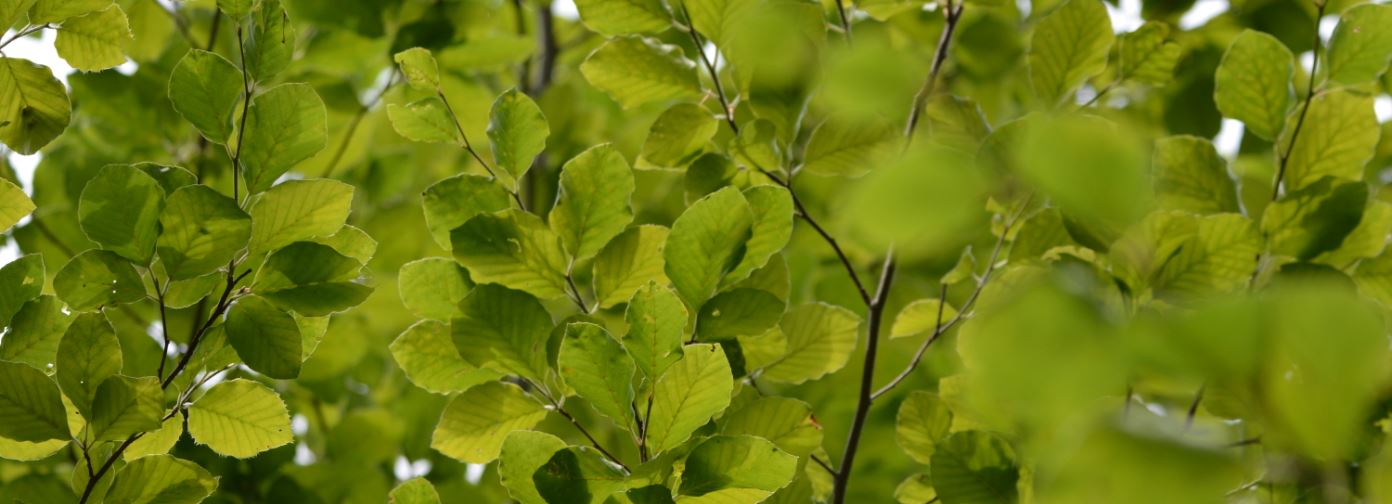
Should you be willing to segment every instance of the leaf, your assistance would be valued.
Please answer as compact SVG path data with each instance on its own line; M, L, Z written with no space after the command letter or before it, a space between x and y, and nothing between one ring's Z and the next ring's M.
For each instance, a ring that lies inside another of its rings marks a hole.
M1227 169L1227 162L1218 153L1209 140L1191 136L1172 136L1156 140L1152 161L1152 166L1157 203L1160 208L1189 211L1201 214L1238 212L1237 189Z
M230 18L239 20L251 12L253 7L257 0L217 0L217 8Z
M155 243L159 234L159 218L165 203L165 193L156 180L130 165L110 165L103 168L86 185L79 200L78 219L84 234L103 248L141 264L147 263L154 252Z
M246 58L245 67L252 77L261 82L267 81L286 68L292 59L295 48L296 33L280 0L261 0L259 8L253 12L252 26L245 45Z
M440 322L427 320L418 322L405 330L391 344L389 348L395 361L413 384L435 394L448 394L465 390L479 383L496 377L496 373L478 368L463 359L453 343L449 326Z
M215 385L189 407L187 413L187 430L195 441L208 447L220 455L244 459L273 448L293 442L288 412L284 403L276 393L264 385L244 379L233 379Z
M932 485L944 503L983 504L1009 503L1018 502L1016 483L1020 476L1014 461L1014 452L1004 441L994 435L981 431L965 431L950 434L933 453L931 460L932 471L931 475Z
M477 215L450 233L454 258L468 270L473 281L480 284L494 283L513 289L524 291L543 299L559 298L565 295L567 262L560 238L534 215L514 208L495 213Z
M538 492L532 476L543 466L547 464L555 453L568 447L564 441L552 435L542 432L519 430L508 435L502 446L498 472L502 485L506 487L510 496L523 504L547 504Z
M0 232L7 231L36 208L35 206L23 189L8 180L0 179Z
M1294 57L1287 47L1271 35L1248 29L1239 34L1226 51L1216 73L1214 99L1222 115L1243 121L1251 132L1264 139L1273 140L1281 133L1292 98L1291 80L1295 69Z
M898 503L903 504L916 504L926 502L931 502L938 498L937 494L932 486L930 475L926 473L921 473L910 477L901 482L895 490L895 498Z
M957 315L957 310L948 303L944 303L939 299L918 299L904 306L894 320L890 333L890 339L916 336L921 334L934 332L941 324L946 324Z
M17 258L0 268L0 327L9 326L11 320L22 308L24 304L40 296L44 287L45 275L45 264L41 254L30 254Z
M92 416L88 428L95 440L102 441L118 441L138 433L143 433L159 429L164 412L163 395L159 379L155 377L132 378L123 376L111 376L101 382L92 405Z
M24 363L40 370L49 370L54 365L59 345L64 333L71 322L72 317L65 309L61 301L50 295L43 295L24 304L15 315L9 324L9 330L0 341L0 360Z
M186 120L193 124L207 139L218 144L226 144L233 131L233 116L242 98L242 82L240 70L232 63L216 53L195 49L191 49L179 62L171 73L168 92L173 108Z
M399 67L407 82L411 87L425 91L439 91L440 84L439 66L430 50L418 47L414 47L397 53L393 58Z
M363 284L360 276L363 265L355 259L343 255L329 246L311 242L296 242L271 253L257 273L252 285L253 292L281 307L305 316L323 316L342 311L362 303L372 291L371 287Z
M603 144L586 150L563 165L560 176L557 203L549 215L550 228L558 235L573 261L582 261L595 255L634 219L630 202L635 186L633 172L624 157L610 144Z
M350 225L346 225L337 232L331 235L312 238L312 242L328 246L343 255L356 260L364 265L371 261L375 254L379 243L360 228Z
M1304 124L1292 146L1291 135L1295 134L1294 124L1300 118L1292 116L1277 145L1278 153L1289 158L1284 180L1286 191L1294 191L1314 183L1322 177L1329 176L1351 181L1361 181L1365 165L1371 160L1378 144L1380 132L1371 97L1357 95L1342 89L1317 95L1312 99Z
M624 472L612 465L597 452L587 447L566 447L554 453L546 463L536 470L532 477L533 483L539 495L548 502L565 502L599 504L607 501L609 496L624 486Z
M684 496L699 496L726 489L742 489L759 490L766 495L790 483L797 467L797 458L779 449L766 439L750 436L716 436L699 443L687 457L678 494ZM752 492L745 495L758 495Z
M747 278L756 270L765 266L771 257L784 249L792 235L794 213L794 205L790 191L781 187L770 185L752 187L744 191L744 196L754 216L754 221L744 253L740 261L721 281L722 288L731 286Z
M801 305L790 309L784 316L780 324L781 331L787 338L787 351L783 356L764 368L760 376L765 379L778 382L795 384L816 379L843 368L856 347L861 319L847 309L821 303Z
M4 2L0 2L0 26L11 27L24 16L29 9L33 6L36 0L8 0Z
M611 38L592 52L580 66L581 72L589 83L607 93L627 109L652 102L674 100L694 100L701 96L701 87L694 63L682 56L679 47L666 45L650 39L630 36Z
M23 155L36 153L63 132L70 123L71 105L64 85L56 79L48 68L23 59L9 58L0 58L0 140L13 151ZM45 0L49 2L56 2L61 0Z
M455 348L464 359L476 367L494 369L500 372L517 375L538 382L545 378L549 369L547 357L547 343L553 324L551 316L536 298L527 293L493 285L478 285L460 304L461 315L451 321L451 333Z
M398 274L398 291L403 304L416 316L434 320L447 321L459 313L458 305L474 285L469 279L466 271L451 259L440 257L432 257L417 260L403 265Z
M737 163L747 169L758 171L778 173L783 171L783 153L777 134L777 126L767 119L759 119L743 127L737 136L728 143L727 150Z
M54 382L40 371L23 364L0 361L0 437L18 441L44 441L52 439L70 440L67 415L64 409L59 390Z
M487 177L465 174L444 179L428 187L422 194L426 222L436 243L446 250L451 250L450 231L463 225L476 215L484 213L491 213L509 208L511 202L505 189Z
M718 294L703 305L698 313L696 328L698 340L708 342L732 340L739 336L753 336L761 334L778 324L786 306L784 301L770 293L760 290L748 288L736 288Z
M162 231L156 242L156 250L170 279L188 279L211 273L231 263L248 244L252 231L252 218L232 199L203 185L191 185L179 189L169 196L159 217L159 223Z
M1105 70L1108 53L1114 39L1111 21L1103 4L1095 0L1068 0L1038 22L1031 39L1028 58L1031 83L1035 93L1046 106L1053 107L1068 99L1085 80Z
M353 186L333 180L317 179L287 181L263 193L249 208L253 223L250 253L254 255L279 248L294 242L316 237L331 235L343 227L350 210L354 192Z
M163 421L159 429L148 433L130 444L128 449L123 453L124 460L128 462L150 455L161 455L169 453L184 433L184 418L180 415L176 415Z
M680 169L695 159L704 149L718 131L720 123L705 107L689 103L679 103L669 108L660 115L653 124L642 146L638 162L640 166L649 165L654 167ZM624 0L609 0L617 3Z
M248 367L271 378L282 379L293 379L299 375L302 358L301 332L294 318L288 313L278 308L261 296L248 296L238 300L228 311L225 327L228 341Z
M145 298L145 290L140 276L131 263L111 252L102 250L89 250L79 254L68 261L53 279L54 291L72 310L89 311L108 305L131 303Z
M399 485L388 494L388 504L440 504L440 497L435 488L429 481L422 477L418 477L409 480Z
M624 346L635 361L636 367L644 376L648 388L660 378L670 366L680 360L683 353L682 343L686 324L688 319L687 311L675 293L671 289L656 283L650 283L637 290L629 302L625 315L628 331L623 337Z
M1392 6L1367 4L1345 10L1329 41L1328 58L1328 74L1331 81L1347 85L1357 85L1375 81L1392 60L1392 34L1385 27L1392 25Z
M218 479L196 463L166 455L152 455L131 461L115 476L103 502L114 504L195 504L210 496L218 486Z
M515 385L493 381L477 385L454 397L446 407L432 436L430 447L452 458L465 462L483 464L497 459L506 438L512 431L529 429L546 417L546 409ZM480 409L478 405L489 405Z
M57 30L57 36L54 44L58 54L74 68L83 71L99 71L118 66L126 62L126 51L134 38L131 32L128 18L119 5L113 5L103 10L67 20Z
M695 430L708 422L711 417L728 408L733 387L733 376L724 351L717 344L694 344L684 347L682 358L671 366L656 382L653 390L651 414L647 421L646 441L652 453L657 454L674 448L688 439Z
M821 447L823 438L822 429L813 416L811 406L800 400L782 397L761 397L741 407L733 408L720 419L720 434L727 436L753 436L773 442L778 448L795 456L807 456Z
M664 270L663 252L669 232L667 228L654 225L642 225L629 228L609 242L598 254L593 262L592 273L595 293L600 307L607 308L628 301L633 294L650 282L665 285L669 283Z
M1317 256L1314 261L1334 266L1342 269L1361 259L1376 257L1382 253L1387 244L1386 237L1392 234L1392 205L1378 200L1369 200L1357 226L1345 236L1337 249L1324 252Z
M530 97L514 88L500 95L493 103L486 133L490 141L496 165L504 172L498 174L508 186L515 187L532 165L534 160L545 148L550 131L547 121L540 109Z
M88 313L77 316L69 326L59 344L55 363L56 379L65 396L69 398L85 418L92 418L93 406L99 387L106 379L119 373L123 365L122 349L114 329L102 313Z
M40 0L34 2L29 14L29 22L34 25L60 22L76 16L80 16L105 9L113 4L113 0Z
M238 133L245 137L239 141L242 149L238 154L243 166L243 175L250 193L260 192L268 189L282 175L301 162L312 157L325 147L327 140L326 107L311 85L291 82L274 87L252 98L245 130Z
M739 262L745 244L754 226L754 216L746 200L737 188L727 187L705 197L690 206L674 222L663 252L666 272L676 290L691 307L700 306L714 294L723 276Z
M925 143L903 154L872 160L879 168L847 192L847 203L838 216L846 230L862 238L866 244L877 249L884 249L892 243L901 257L955 255L963 243L985 221L986 181L968 155L950 147ZM855 225L858 222L875 222L874 226Z
M432 96L405 105L389 104L387 110L389 119L395 131L402 136L415 142L462 144L462 139L457 127L448 114L445 104L439 97Z
M658 0L578 0L576 6L582 22L591 30L610 37L627 34L661 32L672 25L671 14L663 3Z
M613 420L616 424L627 428L634 425L633 405L635 397L632 382L636 371L634 361L620 344L600 325L578 322L566 325L558 357L557 368L566 384L601 413Z
M946 403L932 392L917 390L912 392L900 405L896 420L896 431L898 444L912 459L921 464L930 464L936 445L947 436L952 425L953 416Z
M821 123L812 133L803 156L803 169L814 174L828 176L858 177L870 171L871 164L866 161L881 149L895 145L898 140L897 133L889 123L866 123L834 118Z
M1293 257L1302 261L1310 260L1322 253L1336 249L1359 224L1368 201L1368 188L1363 182L1336 183L1334 178L1325 178L1314 184L1288 194L1281 199L1268 205L1264 210L1261 222L1261 230L1272 253Z
M1125 80L1129 79L1161 87L1173 80L1174 70L1182 55L1183 51L1179 44L1168 40L1169 32L1169 25L1162 22L1151 21L1144 24L1132 32L1123 34L1118 38L1119 53L1120 79Z

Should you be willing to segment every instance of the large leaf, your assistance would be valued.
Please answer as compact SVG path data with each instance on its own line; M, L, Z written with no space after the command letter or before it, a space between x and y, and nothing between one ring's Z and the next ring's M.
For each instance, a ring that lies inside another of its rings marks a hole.
M71 105L64 85L56 79L48 68L23 59L11 58L0 58L0 140L13 151L26 155L37 152L62 133L70 121Z
M1251 132L1264 139L1273 140L1281 133L1292 98L1291 82L1294 71L1294 57L1286 46L1270 35L1252 30L1245 30L1232 41L1216 72L1214 99L1222 115L1243 121Z
M633 220L633 211L629 203L635 187L633 172L621 153L610 144L603 144L586 150L563 165L560 176L558 200L549 217L550 228L560 237L566 249L575 261L582 261L595 255Z
M292 83L274 87L252 98L245 130L240 132L241 150L239 154L247 187L253 193L266 190L282 175L299 163L312 157L325 147L327 140L326 110L324 103L311 85Z
M688 439L695 430L709 421L712 417L728 407L733 386L733 376L725 353L719 345L711 344L687 345L683 350L683 358L671 365L657 381L653 389L651 413L646 422L646 442L652 453L660 453L676 447Z
M1368 199L1368 187L1362 182L1335 183L1333 178L1325 178L1313 184L1285 195L1282 199L1267 206L1262 214L1261 227L1272 253L1293 257L1299 260L1309 260L1324 252L1336 249L1361 222Z
M750 288L735 288L718 294L706 302L699 311L697 317L696 329L698 340L707 342L731 340L741 336L755 336L763 333L777 324L781 319L786 305L783 300L772 294L762 290Z
M860 318L848 310L827 304L818 303L801 305L790 309L784 316L780 324L781 332L787 337L787 349L785 354L764 368L760 377L774 381L788 383L798 383L819 378L842 368L855 350L859 334Z
M1392 32L1385 28L1392 25L1392 6L1368 4L1354 7L1344 12L1329 42L1328 59L1328 74L1331 81L1349 85L1356 85L1374 81L1387 68L1392 56Z
M592 273L594 288L600 307L607 308L627 301L639 289L651 282L664 285L668 283L664 269L663 251L669 233L667 228L654 225L642 225L629 228L608 243L594 259Z
M0 327L11 325L10 321L21 309L23 305L41 294L44 287L45 275L45 264L42 256L38 254L31 254L17 258L0 268Z
M459 303L473 287L473 283L468 277L466 271L451 259L442 257L431 257L413 261L402 266L398 273L398 292L403 304L416 316L434 320L447 321L459 313Z
M450 232L453 255L458 262L469 270L471 278L477 283L494 283L530 293L545 300L565 296L567 262L560 238L535 215L514 209L494 213L476 215L463 225Z
M460 315L451 321L451 333L455 348L464 359L476 367L495 369L500 372L517 375L539 382L545 377L549 368L547 360L547 342L553 323L550 315L536 298L524 292L512 290L495 285L479 285L460 304Z
M55 41L55 48L60 56L76 69L86 71L100 71L123 64L126 60L126 51L133 39L127 16L120 6L114 5L103 10L67 20L58 29L58 34Z
M963 431L948 436L934 452L931 458L931 478L933 486L944 503L961 504L1005 504L1017 502L1019 498L1016 485L1020 476L1014 460L1014 452L1006 442L992 434L980 431Z
M703 441L693 449L686 459L678 494L684 496L700 496L727 489L741 489L762 491L765 496L788 484L794 477L798 458L779 449L767 439L751 436L716 436ZM753 496L758 494L751 492L741 494Z
M679 47L661 44L651 39L629 36L611 38L589 55L580 67L581 72L591 84L609 94L625 108L631 108L644 104L659 101L700 98L701 87L694 63L683 57Z
M649 283L636 291L629 302L625 316L629 331L623 337L624 345L635 362L638 370L645 377L648 389L674 363L680 360L683 352L682 345L688 313L678 296L671 289L655 283Z
M7 231L36 208L34 204L23 189L8 180L0 179L0 232Z
M1044 104L1051 107L1070 97L1086 79L1100 73L1105 69L1108 53L1114 40L1110 18L1104 5L1097 0L1068 0L1038 22L1031 40L1029 54L1029 66L1031 83L1035 92Z
M252 254L263 253L299 241L315 237L331 235L343 227L350 210L354 192L353 186L337 181L319 179L285 182L260 195L251 208L250 212L253 222L250 250Z
M425 220L436 243L446 250L451 249L450 232L469 221L473 217L482 213L491 213L508 208L511 203L507 191L491 179L477 175L461 174L437 182L426 189L422 194L422 204L424 208Z
M58 272L52 281L56 295L68 304L72 310L89 311L107 305L131 303L145 298L145 289L141 277L130 262L109 251L99 250L88 250L73 257Z
M625 350L603 327L591 323L577 322L566 325L558 356L557 367L566 384L604 415L614 420L618 425L627 427L634 425L633 403L635 395L632 384L636 371L634 361Z
M411 382L428 391L439 394L446 394L463 391L474 385L497 376L493 371L480 369L463 359L453 343L449 326L441 322L426 320L412 325L394 340L389 347L395 361Z
M221 455L239 458L249 458L267 450L290 443L293 439L288 411L280 397L268 387L246 379L236 379L216 384L187 409L187 429L192 438Z
M196 463L166 455L154 455L133 460L117 473L103 501L107 503L134 504L158 503L163 504L196 504L211 495L218 485L218 479Z
M532 480L538 494L547 502L567 502L579 504L600 504L608 501L609 496L624 486L624 472L613 465L598 452L588 447L568 447L557 451L539 468L533 473Z
M239 299L228 311L225 327L228 341L248 367L271 378L282 379L293 379L299 375L302 358L301 330L291 315L260 296L250 296Z
M18 441L40 441L69 438L68 417L64 409L58 386L40 371L23 364L0 361L0 437Z
M55 363L56 379L63 392L86 418L91 418L92 407L99 387L106 379L119 373L123 365L122 347L114 329L103 313L89 313L77 316L65 332L59 345Z
M1190 211L1201 214L1239 211L1236 187L1227 169L1227 163L1218 153L1211 142L1206 139L1190 136L1171 136L1156 141L1152 164L1157 203L1160 208Z
M122 440L134 434L156 430L161 427L161 418L164 413L163 394L158 377L133 378L121 376L112 376L105 379L98 388L96 397L92 405L92 416L88 428L95 440Z
M747 201L737 188L727 187L705 197L693 204L674 222L663 252L666 272L678 293L685 299L689 306L700 306L714 294L722 279L740 260L754 224L754 216Z
M548 504L538 492L532 476L550 460L555 453L568 447L564 441L550 434L535 431L519 430L508 435L502 446L498 472L502 485L506 487L511 497L523 504Z
M496 166L504 171L498 174L509 185L515 187L531 166L534 160L545 148L546 140L550 133L549 125L541 110L531 98L516 89L511 89L498 97L493 104L486 133L490 139Z
M720 123L707 109L699 105L687 103L679 103L664 111L653 124L640 152L639 165L661 168L680 168L691 162L703 149L719 129Z
M24 363L41 370L47 370L54 364L61 339L73 317L56 297L49 295L44 295L25 303L14 316L8 331L0 342L0 360Z
M665 5L659 0L580 0L575 3L581 19L585 26L592 30L608 36L662 31L671 26L673 21Z
M1286 191L1294 191L1314 183L1326 175L1343 180L1361 181L1364 167L1372 158L1378 144L1380 132L1371 97L1340 90L1317 95L1313 98L1303 124L1292 145L1291 136L1296 134L1294 124L1301 119L1293 114L1277 145L1278 153L1289 158L1284 179Z
M800 400L782 397L761 397L728 412L720 420L720 433L727 436L755 436L772 442L780 449L796 456L805 456L821 448L823 436L821 427L813 416L811 406Z
M168 89L169 98L175 110L196 127L203 135L214 143L225 144L233 132L233 115L242 97L241 73L235 65L216 53L192 49L180 60L171 73Z
M202 185L192 185L181 188L170 195L160 216L161 233L156 242L156 250L171 279L188 279L210 273L228 265L248 244L252 231L252 219L233 199Z
M744 196L754 216L754 220L743 256L740 261L722 280L722 289L745 279L756 270L763 267L773 255L783 250L791 238L795 211L790 192L782 187L770 185L751 187L744 192Z
M107 8L113 4L113 0L38 0L32 3L32 7L29 13L29 21L33 24L40 24L60 22L76 16L80 16Z
M515 385L493 381L475 386L454 397L446 407L432 436L431 447L452 458L469 463L485 464L497 459L505 440L512 431L529 429L546 417L546 409Z
M913 459L922 464L930 464L936 445L946 437L952 424L953 416L946 403L932 392L917 390L910 393L909 397L899 406L896 422L896 433L899 446Z
M372 292L372 288L364 284L360 277L362 265L358 260L344 255L326 245L310 242L295 242L268 255L251 286L254 292L280 306L305 316L323 316L348 309L361 303Z
M84 234L102 247L138 263L145 264L153 254L159 231L159 218L165 204L165 193L156 180L137 168L129 165L108 165L88 182L81 194L78 209L78 219Z

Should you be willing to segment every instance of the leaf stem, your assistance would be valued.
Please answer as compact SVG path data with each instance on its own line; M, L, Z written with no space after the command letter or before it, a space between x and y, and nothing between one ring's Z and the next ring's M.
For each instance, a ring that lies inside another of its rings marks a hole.
M49 24L43 24L41 25L36 25L30 26L16 33L7 39L0 43L0 50L2 50L13 42L21 38L45 29L53 27Z
M554 410L566 419L583 435L589 440L593 447L607 458L624 469L627 472L631 473L631 469L619 459L601 445L597 439L573 416L568 412L564 408L560 403L553 398L544 390L534 385L531 387L537 391L550 403Z
M463 128L460 120L442 90L437 89L437 95L441 100L445 107L447 112L455 126L463 143L465 149L485 170L495 181L498 177L494 168L482 158L480 154L474 149ZM526 211L526 206L521 199L519 195L514 189L505 188L522 209Z

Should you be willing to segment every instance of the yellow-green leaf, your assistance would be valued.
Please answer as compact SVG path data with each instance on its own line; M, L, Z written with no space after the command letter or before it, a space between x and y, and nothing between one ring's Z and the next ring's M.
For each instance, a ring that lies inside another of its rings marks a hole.
M293 439L288 411L280 397L269 388L256 382L243 379L236 379L216 384L189 407L187 414L187 428L193 439L221 455L239 458L249 458L264 451L290 443Z

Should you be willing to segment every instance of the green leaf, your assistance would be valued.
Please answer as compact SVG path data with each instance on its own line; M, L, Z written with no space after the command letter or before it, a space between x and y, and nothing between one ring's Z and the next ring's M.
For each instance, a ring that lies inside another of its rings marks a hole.
M654 225L641 225L629 228L609 242L595 257L592 272L595 293L601 308L607 308L628 301L633 294L650 282L665 285L669 283L664 270L663 250L669 233L667 228Z
M271 378L282 379L293 379L299 375L302 359L301 331L293 317L261 296L248 296L238 300L228 311L225 327L228 341L248 367Z
M667 7L659 0L578 0L576 4L581 20L589 29L607 36L613 36L637 33L650 33L663 31L672 25L673 21Z
M426 222L436 243L446 250L451 250L450 231L463 225L475 216L484 213L491 213L509 208L511 201L506 190L490 178L476 175L463 174L444 179L428 187L422 194Z
M363 265L355 259L343 255L329 246L311 242L296 242L271 253L260 268L252 284L252 291L281 307L306 316L323 316L342 311L362 303L372 291L372 287L363 284L360 277Z
M282 175L301 162L312 157L325 147L327 140L326 107L311 85L298 83L276 86L252 98L245 131L238 132L243 137L239 154L248 188L251 193L265 191Z
M623 156L610 144L604 144L586 150L566 163L561 170L557 203L549 215L550 228L557 234L574 261L582 261L593 256L628 225L634 218L630 202L635 186L633 171Z
M280 0L261 0L259 8L253 12L252 26L245 47L246 58L245 67L254 79L260 82L269 80L288 66L295 50L296 30L292 27L288 16Z
M1361 259L1376 257L1381 254L1387 245L1386 237L1392 233L1392 205L1379 200L1370 200L1356 228L1346 235L1337 249L1321 253L1314 261L1334 266L1342 269Z
M937 443L941 442L948 434L952 423L953 416L946 403L932 392L917 390L912 392L901 404L896 418L896 431L898 444L912 459L921 464L930 464Z
M128 18L119 5L113 5L103 10L67 20L57 30L57 36L54 44L58 54L74 68L83 71L99 71L118 66L126 62L126 51L134 38L131 32Z
M1102 72L1105 68L1109 51L1114 39L1111 21L1104 5L1096 0L1068 0L1043 18L1035 28L1031 40L1028 58L1031 83L1035 93L1046 106L1053 107L1070 98L1085 80Z
M217 0L217 8L229 17L240 22L241 19L251 12L256 0Z
M399 66L409 85L417 89L425 91L437 91L440 87L439 66L430 50L418 47L414 47L397 53L393 59Z
M783 300L770 293L761 290L748 288L737 288L719 293L703 305L698 313L696 328L698 340L708 342L732 340L739 336L753 336L761 334L778 324L786 306Z
M209 140L218 144L226 144L233 131L233 116L242 98L243 91L241 73L235 65L216 53L195 49L191 49L179 62L171 73L168 91L170 101L177 112L196 127Z
M679 103L669 108L660 115L653 124L642 146L638 162L639 166L679 169L693 161L704 149L719 129L720 123L710 111L702 106L688 103ZM617 2L622 0L609 0Z
M387 110L389 119L395 131L402 136L415 142L462 144L462 139L457 127L448 114L445 104L438 96L432 96L405 105L389 104Z
M89 250L79 254L68 261L53 279L53 287L58 297L68 304L69 308L80 311L91 311L102 306L131 303L145 298L145 290L141 277L130 262L109 251L99 250Z
M1368 188L1362 181L1336 184L1334 178L1325 178L1316 183L1287 194L1281 199L1267 206L1262 214L1261 231L1265 236L1272 253L1293 257L1303 261L1311 259L1322 253L1336 249L1359 224L1368 201Z
M45 275L45 264L42 256L38 254L29 254L16 259L0 268L0 327L9 326L12 318L20 311L24 304L36 298L41 294L44 287Z
M69 326L59 344L55 363L56 379L64 394L70 399L85 418L92 419L93 405L100 385L108 378L120 372L123 365L122 349L114 329L102 313L88 313L77 316Z
M984 221L987 183L969 156L950 147L924 143L904 154L872 160L878 169L849 191L847 206L840 213L842 226L874 248L883 249L893 243L900 256L938 256L957 253L961 246ZM873 221L874 226L856 225Z
M547 121L541 110L530 97L514 88L500 95L493 103L486 133L490 140L496 165L503 170L499 175L509 187L515 187L531 166L534 160L545 148L550 131Z
M23 218L31 213L36 207L22 188L7 180L0 179L0 232L7 231Z
M674 100L693 100L701 97L701 87L694 63L682 56L680 49L675 46L665 45L651 39L629 36L611 38L589 55L580 67L581 72L592 85L607 93L627 109L652 102Z
M895 498L898 503L903 504L917 504L927 502L931 502L938 499L937 493L932 486L930 475L926 473L921 473L910 477L901 482L895 490Z
M479 383L497 377L496 372L480 369L464 360L453 343L449 326L441 322L426 320L418 322L405 330L391 344L389 348L395 361L412 383L432 393L448 394L465 390Z
M1281 133L1292 98L1291 80L1295 69L1294 57L1287 47L1271 35L1248 29L1238 35L1226 51L1216 73L1214 99L1222 115L1243 121L1251 132L1264 139L1273 140Z
M607 501L609 496L623 487L625 474L596 451L587 447L568 447L557 451L539 468L533 473L532 480L537 492L546 502L567 502L581 504L599 504Z
M350 225L346 225L337 232L331 235L312 238L310 241L328 246L343 255L356 260L364 265L371 261L375 254L379 243L360 228Z
M446 407L432 436L431 447L452 458L469 463L485 464L497 459L505 440L512 431L529 429L546 417L546 409L515 385L493 381L477 385L454 397ZM487 409L478 406L487 404Z
M1017 502L1019 498L1016 485L1020 475L1014 461L1014 452L1007 443L994 435L980 431L965 431L951 434L942 441L931 457L931 475L932 485L944 503L960 504L993 504Z
M246 379L235 379L216 384L187 409L187 430L194 440L221 455L238 458L249 458L267 450L293 442L288 410L278 395L268 387Z
M727 187L705 197L693 204L674 222L664 250L665 270L677 291L691 307L700 306L714 294L724 275L740 262L745 245L755 224L754 216L747 201L737 188Z
M123 453L123 458L128 462L150 455L162 455L170 452L184 432L184 421L182 416L176 415L163 421L159 429L146 434L130 444L128 449Z
M0 141L17 153L27 155L37 152L63 132L70 122L71 106L66 89L47 67L23 59L11 58L0 58ZM57 2L62 0L46 0L46 2Z
M765 367L760 376L768 380L794 384L816 379L843 368L856 347L861 319L847 309L821 303L801 305L790 309L784 316L780 324L781 332L787 337L787 350L784 355Z
M778 173L783 171L783 152L777 134L777 126L767 119L759 119L743 127L737 136L729 141L727 148L728 153L733 157L737 164L754 171L763 171Z
M156 249L170 279L188 279L208 274L228 265L248 244L252 231L252 219L234 200L203 185L191 185L179 189L169 196L158 220L162 231L156 242Z
M768 440L751 436L715 436L704 441L695 447L687 457L678 493L682 496L701 496L728 489L755 490L762 492L740 492L742 496L768 495L791 482L797 467L797 458L779 449Z
M218 485L218 479L196 463L166 455L152 455L131 461L114 478L103 502L114 504L194 504L202 501L212 494Z
M138 263L146 264L152 256L159 233L159 218L165 203L165 193L157 181L142 171L128 165L108 165L86 184L79 201L78 218L84 234L102 247Z
M113 4L113 0L38 0L33 6L29 13L29 20L31 24L43 24L60 22L70 18L105 9Z
M34 4L37 0L8 0L0 3L0 26L11 27L24 16L27 12Z
M568 447L564 441L550 434L535 431L519 430L508 435L501 448L500 465L498 471L501 482L512 498L523 504L548 504L538 492L532 476L550 460L555 453Z
M88 427L96 441L111 441L122 440L134 434L152 431L161 428L161 418L164 414L163 393L159 379L155 377L132 378L123 376L112 376L105 379L97 389L96 396L92 404L92 417Z
M491 369L541 382L549 370L547 358L547 342L554 324L550 315L537 299L527 293L489 284L477 286L460 304L461 315L451 321L451 334L455 347L464 360L477 367Z
M1316 95L1311 102L1304 124L1292 145L1290 140L1299 117L1292 116L1277 145L1278 154L1289 157L1284 180L1286 191L1294 191L1314 183L1324 176L1331 176L1342 180L1362 181L1364 167L1372 158L1377 148L1380 131L1374 111L1373 97L1354 94L1343 89Z
M557 367L566 384L601 413L626 428L634 425L633 403L635 396L632 383L636 370L634 360L616 340L600 325L578 322L566 325L557 363Z
M1188 211L1201 214L1239 212L1236 185L1227 170L1227 162L1219 154L1209 140L1191 136L1172 136L1156 140L1152 163L1157 204L1160 208Z
M567 262L560 238L535 215L514 209L494 213L477 215L450 233L453 255L458 262L469 270L470 276L476 284L494 283L513 289L524 291L543 299L559 298L565 295Z
M800 400L783 397L761 397L738 408L733 408L720 419L720 434L727 436L755 436L772 442L780 449L796 456L807 456L821 447L823 438L822 428L815 419L810 405Z
M724 351L718 344L695 344L684 347L682 358L670 366L656 382L653 389L651 415L647 420L646 441L652 453L657 454L674 448L686 441L694 431L729 406L733 387L733 376Z
M1147 151L1135 137L1115 124L1096 116L1084 115L1060 115L1056 116L1032 116L1024 125L1026 131L1012 130L1023 136L1022 145L1012 146L1014 167L1068 217L1080 219L1108 234L1100 241L1111 241L1111 233L1141 219L1151 207L1153 192L1146 164Z
M782 187L770 185L764 185L750 188L744 191L744 196L754 216L754 221L744 253L740 261L721 281L722 288L728 287L746 279L756 270L765 266L771 257L784 249L792 235L794 213L794 205L790 192Z
M1328 74L1331 81L1347 85L1357 85L1375 81L1387 68L1392 58L1392 33L1385 28L1392 25L1392 6L1365 4L1345 10L1332 36L1329 40L1328 61Z
M69 439L68 418L63 406L58 386L42 372L24 364L0 361L0 437L18 441L44 441L52 439Z
M333 180L316 179L287 181L263 193L251 206L250 212L253 222L250 252L255 255L279 248L294 242L316 237L334 234L342 228L349 214L354 192L353 186Z
M1173 80L1174 70L1182 55L1183 51L1179 44L1168 40L1169 34L1169 24L1150 20L1132 32L1120 35L1118 42L1119 47L1118 54L1120 70L1119 78L1123 80L1133 80L1156 86L1162 86Z
M894 320L890 333L890 339L910 337L935 331L941 324L945 324L957 315L957 311L949 303L944 303L939 299L918 299L904 306Z
M637 369L645 376L648 389L673 364L681 359L683 352L682 343L689 314L678 296L671 289L656 283L648 283L636 291L629 302L625 315L628 331L623 338L624 346L635 361Z
M440 497L434 486L423 477L417 477L400 484L388 494L388 504L440 504Z
M898 133L888 122L872 123L868 124L856 121L833 118L822 123L812 132L803 156L803 169L814 174L828 176L858 177L870 171L871 165L867 160L880 150L895 145L898 141Z
M9 331L0 342L0 360L24 363L40 370L49 370L54 365L60 342L72 319L61 301L50 295L43 295L24 304L14 316L9 326Z
M434 320L447 321L459 313L458 305L474 285L467 276L467 272L451 259L440 257L432 257L414 261L403 265L398 274L398 291L404 305L416 316Z

